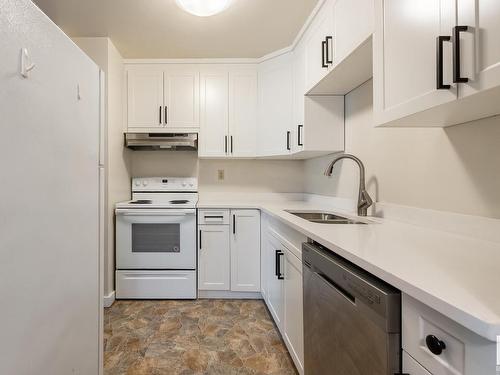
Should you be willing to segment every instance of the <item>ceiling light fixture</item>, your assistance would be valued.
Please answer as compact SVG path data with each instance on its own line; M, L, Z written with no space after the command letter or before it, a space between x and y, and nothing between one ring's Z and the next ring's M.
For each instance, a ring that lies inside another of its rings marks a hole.
M212 16L221 12L225 10L230 4L232 0L176 0L177 5L181 8L187 12L197 16L204 17Z

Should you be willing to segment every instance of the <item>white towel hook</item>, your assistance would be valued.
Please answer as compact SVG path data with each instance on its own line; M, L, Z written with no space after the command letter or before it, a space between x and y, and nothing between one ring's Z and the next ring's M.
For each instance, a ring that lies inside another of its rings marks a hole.
M22 77L27 78L28 78L29 74L28 73L35 68L35 64L31 62L31 58L27 49L28 48L22 48L21 51L21 73Z

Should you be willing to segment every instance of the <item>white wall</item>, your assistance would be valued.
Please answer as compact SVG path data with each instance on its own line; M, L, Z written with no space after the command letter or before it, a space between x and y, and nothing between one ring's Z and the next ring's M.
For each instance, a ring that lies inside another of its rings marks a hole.
M191 152L141 151L134 151L132 157L132 175L138 177L145 176L177 176L184 177L199 176L199 193L214 192L241 192L260 193L283 192L303 192L304 188L303 171L303 161L255 160L198 160L196 153ZM220 169L224 170L224 181L218 181L218 173Z
M107 221L105 231L107 244L104 259L105 276L104 285L104 295L114 292L114 206L117 202L128 200L130 196L131 161L130 159L131 151L123 147L123 132L124 128L122 100L123 88L123 78L124 74L122 57L109 38L74 38L75 43L95 61L106 74L107 110L107 158L106 162L107 184Z
M500 218L500 116L442 129L424 128L419 129L407 128L374 128L372 118L372 82L370 81L346 96L346 152L356 155L363 161L367 170L367 187L373 198L380 202L490 217ZM328 156L305 161L305 191L312 193L357 199L358 173L355 164L350 161L344 161L334 170L334 176L329 179L322 174L332 157Z

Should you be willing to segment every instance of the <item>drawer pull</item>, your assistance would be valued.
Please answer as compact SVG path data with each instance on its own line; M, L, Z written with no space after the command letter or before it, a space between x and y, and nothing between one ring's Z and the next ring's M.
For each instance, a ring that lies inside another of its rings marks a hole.
M446 348L446 344L443 341L439 340L436 336L432 335L428 335L427 337L426 335L426 343L427 347L433 354L438 355L442 354L443 350L447 349Z

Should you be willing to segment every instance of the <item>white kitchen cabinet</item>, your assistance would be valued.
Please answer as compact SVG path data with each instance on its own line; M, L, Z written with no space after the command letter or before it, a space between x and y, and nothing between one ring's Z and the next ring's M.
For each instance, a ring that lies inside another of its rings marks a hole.
M335 54L333 47L334 31L334 0L327 0L320 9L309 28L306 38L305 48L306 54L306 83L307 91L314 86L327 74L329 66L334 62Z
M235 66L230 68L229 77L229 149L233 157L256 157L258 98L257 84L258 80L256 66Z
M200 75L200 125L199 148L199 153L201 157L222 157L227 155L228 149L228 118L229 106L228 85L229 85L227 68L223 67L211 67L202 69Z
M163 116L164 116L163 109L163 70L151 69L148 67L143 69L127 71L127 105L128 127L138 129L163 129L164 125Z
M210 158L229 157L255 157L256 153L257 118L257 68L253 66L237 65L233 66L219 65L211 65L201 68L200 85L200 112L201 122L200 126L199 153L200 157Z
M284 287L283 278L281 275L281 270L283 270L283 259L282 244L274 237L268 234L267 238L266 247L264 251L266 260L267 286L267 296L266 303L277 327L282 332L283 328L284 314Z
M200 209L198 213L198 241L199 254L198 265L199 290L242 292L260 292L261 265L260 220L260 211L253 209L232 210L224 209Z
M409 0L375 0L375 30L373 42L374 62L374 121L377 126L448 126L468 122L500 113L500 50L497 41L500 36L500 2L492 0L463 0L459 1L443 0L425 0L416 2Z
M304 344L303 321L303 296L302 261L283 245L284 257L284 338L295 362L301 373L303 373L304 357Z
M444 64L443 83L451 86L447 89L437 89L436 80L436 37L441 36L449 36L455 23L456 11L455 1L445 0L375 0L375 31L373 44L374 58L374 112L375 122L379 124L402 118L457 99L457 85L452 83L451 68L451 42L443 42L443 58Z
M198 287L199 290L230 290L230 266L229 262L230 256L229 225L199 225L198 230Z
M291 151L293 112L293 89L292 56L291 52L279 56L263 62L259 67L259 81L258 85L259 93L259 123L257 136L258 142L258 156L277 156L289 154Z
M303 291L301 249L302 243L308 239L302 234L264 214L262 228L264 261L261 272L265 273L263 289L265 290L265 301L274 320L283 337L290 354L300 374L304 374L303 303Z
M230 236L231 240L231 290L242 292L260 292L260 210L244 209L246 210L231 210L231 232Z
M296 47L293 53L293 109L292 152L297 158L306 157L312 157L342 151L344 150L344 96L318 95L305 96L306 92L306 53L305 42L301 41Z
M127 128L129 132L171 132L196 131L199 127L199 73L196 65L173 64L163 65L153 65L146 64L129 66L127 70Z
M174 129L199 128L199 75L198 68L194 65L176 65L169 65L165 71L164 76L164 94L165 120L166 128Z
M464 328L444 315L403 293L402 298L402 344L404 351L433 375L496 374L496 342L489 341ZM405 364L405 368L412 370L414 365Z
M372 34L374 29L374 0L336 0L334 6L333 12L334 20L333 24L334 30L333 47L334 55L333 65L329 66L332 70L337 63L345 58Z
M459 97L463 98L492 88L496 88L500 86L500 49L499 45L500 31L500 2L495 0L458 0L457 4L458 18L458 26L466 26L469 28L460 34L461 60L461 76L468 78L468 82L461 83L459 90ZM494 106L498 109L498 101L495 101Z

